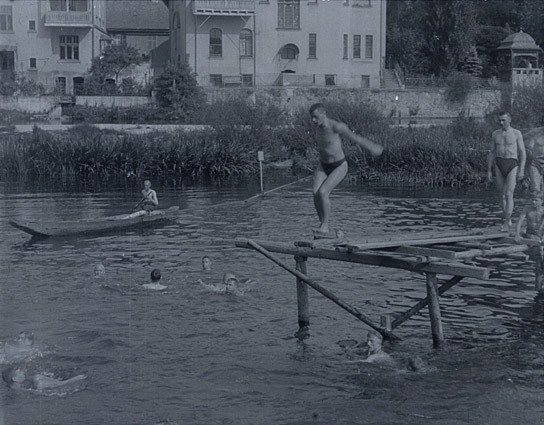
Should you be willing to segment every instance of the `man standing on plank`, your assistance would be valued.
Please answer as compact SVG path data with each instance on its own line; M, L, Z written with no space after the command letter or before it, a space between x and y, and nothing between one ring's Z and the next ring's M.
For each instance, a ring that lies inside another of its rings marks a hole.
M384 147L354 133L343 123L333 120L327 116L324 105L319 102L310 107L309 111L315 128L314 136L316 140L319 153L320 161L314 175L313 191L314 203L320 222L320 227L314 230L314 237L327 237L329 233L329 221L331 208L330 195L332 191L346 176L348 167L342 146L341 135L356 143L363 148L368 149L372 155L379 156L382 152Z
M534 193L542 192L544 189L543 185L544 165L544 127L540 127L527 132L524 138L525 147L527 154L527 159L529 167L530 187L531 192Z
M520 131L510 126L511 118L510 113L499 113L499 122L501 129L495 130L492 135L492 139L491 148L488 160L488 179L491 183L493 179L493 168L494 166L496 185L502 196L502 200L501 204L504 222L503 221L502 231L508 231L512 224L511 220L514 204L514 191L516 186L516 182L523 180L526 158L526 153L522 135Z

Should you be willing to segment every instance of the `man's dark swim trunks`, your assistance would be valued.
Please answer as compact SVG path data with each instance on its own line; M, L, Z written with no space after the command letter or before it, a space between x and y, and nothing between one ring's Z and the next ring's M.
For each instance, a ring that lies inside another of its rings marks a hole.
M540 156L539 157L533 158L532 158L530 162L530 166L536 168L541 175L544 175L544 157Z
M515 158L505 158L497 157L495 158L496 164L501 173L504 178L506 178L512 170L518 166L518 160Z
M325 163L321 162L321 165L324 171L327 175L328 176L329 175L337 168L345 162L346 162L346 158L342 158L344 159L330 163Z

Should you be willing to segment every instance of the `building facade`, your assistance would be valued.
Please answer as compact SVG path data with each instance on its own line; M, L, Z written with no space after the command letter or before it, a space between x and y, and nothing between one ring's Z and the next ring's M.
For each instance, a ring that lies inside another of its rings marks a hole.
M43 84L49 91L54 91L59 94L76 93L83 83L92 59L100 53L101 42L108 38L106 34L106 15L105 0L28 0L22 1L0 0L0 76L2 80L13 79L15 75L20 75Z
M202 86L263 86L267 85L290 86L331 86L371 88L380 87L384 67L385 47L386 0L164 0L170 10L170 49L171 63L188 63L197 76L198 83Z

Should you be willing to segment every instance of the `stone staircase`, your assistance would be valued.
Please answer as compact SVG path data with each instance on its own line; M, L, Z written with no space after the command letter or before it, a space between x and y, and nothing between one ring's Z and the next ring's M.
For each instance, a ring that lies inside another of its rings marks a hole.
M401 89L401 86L400 86L396 76L394 70L390 69L384 69L384 77L382 81L382 88L387 89Z

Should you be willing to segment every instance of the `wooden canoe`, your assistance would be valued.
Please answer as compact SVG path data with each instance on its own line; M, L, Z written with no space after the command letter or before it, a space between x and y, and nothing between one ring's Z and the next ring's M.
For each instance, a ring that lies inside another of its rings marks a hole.
M92 219L83 219L70 221L46 222L25 222L19 223L12 221L9 222L10 225L35 237L41 237L66 236L96 234L114 232L128 228L159 224L175 219L179 212L179 207L175 206L164 210L156 210L136 217L132 217L128 214Z

